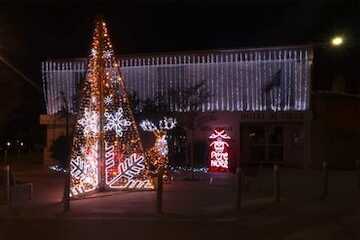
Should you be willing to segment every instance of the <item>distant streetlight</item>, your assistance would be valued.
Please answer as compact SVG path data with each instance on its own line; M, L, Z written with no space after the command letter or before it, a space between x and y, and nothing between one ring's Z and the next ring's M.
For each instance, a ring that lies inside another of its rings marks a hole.
M335 37L331 39L331 45L335 47L337 47L343 45L344 41L343 37L341 36L335 36Z

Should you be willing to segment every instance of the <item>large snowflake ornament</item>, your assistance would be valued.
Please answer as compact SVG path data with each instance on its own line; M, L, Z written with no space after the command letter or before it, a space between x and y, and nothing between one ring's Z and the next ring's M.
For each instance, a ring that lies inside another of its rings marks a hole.
M110 94L108 97L107 95L104 99L104 102L106 105L110 105L112 102L112 97Z
M120 107L117 111L113 113L105 112L104 116L106 117L106 123L104 127L105 131L114 130L116 134L118 137L122 137L124 131L128 130L127 129L131 124L131 122L125 118L123 113L123 109Z
M98 122L99 124L99 118L98 114L94 111L92 111L87 108L85 108L84 116L77 122L82 126L83 126L84 130L83 130L85 135L95 134L99 132L99 127Z

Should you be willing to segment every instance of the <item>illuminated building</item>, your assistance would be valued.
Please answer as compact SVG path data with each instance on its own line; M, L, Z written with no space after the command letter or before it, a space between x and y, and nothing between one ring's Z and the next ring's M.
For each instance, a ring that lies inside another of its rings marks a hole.
M119 56L119 66L128 91L135 91L141 100L154 97L159 91L166 95L168 87L174 87L182 89L200 82L204 81L210 95L209 100L194 109L180 109L176 106L168 106L174 111L190 114L195 111L209 120L198 123L194 133L195 163L206 163L208 159L209 147L210 142L208 138L215 129L224 129L231 138L231 158L228 164L230 171L234 170L239 163L255 163L260 162L269 163L278 162L286 165L301 167L311 165L310 132L311 118L310 97L311 83L312 51L311 47L305 46L291 47L197 51L186 53L164 53L143 55ZM42 71L45 101L47 108L47 114L41 116L40 122L47 126L47 143L44 153L45 162L50 164L49 149L51 143L59 136L64 134L63 119L56 117L61 108L59 97L61 91L65 92L72 109L74 108L72 99L76 96L78 83L85 77L87 63L86 59L68 59L66 60L49 60L42 63ZM105 102L112 102L109 97Z

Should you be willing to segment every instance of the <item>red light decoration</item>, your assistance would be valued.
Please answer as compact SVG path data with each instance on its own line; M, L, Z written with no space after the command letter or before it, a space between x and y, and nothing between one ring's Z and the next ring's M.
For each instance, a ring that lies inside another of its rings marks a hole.
M228 136L225 130L217 130L215 129L213 133L208 137L211 141L210 146L209 144L210 150L210 161L209 172L228 172L229 170L229 148L230 146L228 142L231 138L232 137Z

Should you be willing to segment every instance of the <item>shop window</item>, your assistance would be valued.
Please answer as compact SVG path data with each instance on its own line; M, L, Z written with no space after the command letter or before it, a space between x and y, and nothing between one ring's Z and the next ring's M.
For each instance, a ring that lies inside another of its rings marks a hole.
M248 136L250 155L250 161L254 163L267 162L279 162L283 161L283 126L263 125L261 126L248 126L249 133L248 131Z

